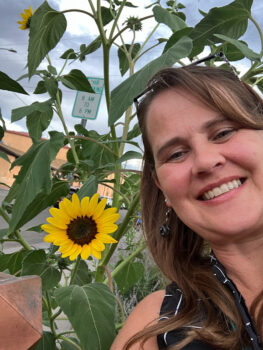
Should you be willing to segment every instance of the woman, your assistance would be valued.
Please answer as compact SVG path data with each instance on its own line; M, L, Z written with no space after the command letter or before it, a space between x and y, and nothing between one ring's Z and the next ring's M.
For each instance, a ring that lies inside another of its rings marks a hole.
M190 65L182 68L167 68L156 74L149 83L147 90L138 106L138 116L145 149L144 164L141 187L143 224L149 248L156 262L162 271L173 283L164 291L158 291L148 296L135 308L112 346L112 350L128 349L134 350L143 348L147 350L168 349L200 350L217 349L263 349L260 341L263 337L263 132L263 101L248 85L240 81L233 73L217 68Z

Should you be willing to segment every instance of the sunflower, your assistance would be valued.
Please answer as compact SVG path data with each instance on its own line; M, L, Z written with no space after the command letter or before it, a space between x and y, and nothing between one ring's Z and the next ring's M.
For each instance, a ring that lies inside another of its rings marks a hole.
M105 248L105 243L116 243L117 241L110 236L111 233L115 232L118 226L114 223L119 219L120 214L116 213L117 209L113 208L105 209L106 203L106 197L98 202L99 197L98 193L94 194L91 198L85 197L80 201L77 194L73 193L71 201L65 197L59 204L59 209L55 208L50 208L50 214L54 217L47 217L48 224L41 225L42 230L46 231L48 235L44 237L44 241L60 246L59 250L62 254L62 258L69 257L70 260L75 260L79 254L83 260L87 259L91 255L98 259L101 259L101 253Z
M22 26L18 27L22 30L25 30L29 28L30 27L30 23L33 13L37 10L32 11L31 5L30 7L29 5L29 9L25 9L24 12L23 14L23 12L20 14L23 20L22 21L18 21L16 22Z

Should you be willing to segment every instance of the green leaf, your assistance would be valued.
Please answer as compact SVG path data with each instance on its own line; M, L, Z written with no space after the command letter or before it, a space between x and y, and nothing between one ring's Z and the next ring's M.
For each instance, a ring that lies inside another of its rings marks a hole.
M42 224L39 224L39 225L31 227L26 229L27 231L31 231L40 233L44 231L41 229Z
M4 229L0 229L0 239L1 239L7 234L8 230L8 228L2 228Z
M55 341L55 338L53 334L49 332L44 331L43 334L43 335L39 342L34 346L34 350L55 350L57 349Z
M15 275L17 272L21 270L22 266L22 262L25 257L29 252L26 250L20 250L20 251L10 254L0 254L0 271L3 271L7 269L9 270L10 274Z
M35 141L39 140L42 136L42 132L47 129L52 119L53 113L51 106L50 105L50 109L44 112L42 112L36 111L28 115L26 119L26 123L29 133L30 137Z
M97 192L97 189L98 185L96 176L92 175L89 176L89 177L84 183L81 187L78 192L78 197L81 199L86 196L88 196L90 197Z
M127 151L126 153L122 155L123 156L119 158L116 163L120 163L124 162L128 160L135 159L142 159L142 154L138 152L132 151Z
M245 33L247 29L248 22L248 18L250 14L250 8L252 4L253 0L237 0L223 7L219 7L212 8L209 12L195 27L190 35L193 40L194 48L191 54L191 57L195 56L200 53L203 49L205 45L209 45L217 43L221 41L213 35L215 34L213 33L222 34L234 39L237 39Z
M5 153L1 151L0 152L0 158L2 158L8 162L10 163L10 161L6 153Z
M113 125L122 115L126 110L132 103L135 96L142 92L145 87L147 82L156 72L162 68L170 66L182 58L188 56L192 49L192 41L187 37L182 37L177 43L158 58L152 61L145 66L143 68L127 79L114 89L111 94L111 104L109 114L109 125Z
M48 68L48 72L53 75L57 75L57 71L55 67L51 65L47 65L49 66L46 68Z
M61 272L52 266L47 260L47 255L44 250L36 250L28 253L28 254L24 259L22 265L22 270L21 275L37 275L41 277L42 281L42 291L46 291L54 287L59 283L61 276Z
M224 35L216 34L213 35L217 37L220 39L229 43L233 45L248 58L253 61L260 61L260 54L256 53L249 48L248 47L248 46L240 41L230 38Z
M125 293L130 290L130 288L134 286L140 279L144 277L144 266L142 263L138 262L130 262L122 269L115 275L114 279L116 282L118 286L119 291L124 294Z
M101 13L103 26L105 26L113 20L113 16L109 8L108 8L101 6Z
M120 72L122 76L126 73L129 68L129 61L125 53L124 52L124 47L126 47L126 50L129 51L131 46L132 45L126 44L121 46L120 46L118 50L119 66ZM133 58L134 58L140 49L141 45L139 43L135 43L132 49L131 56Z
M40 94L48 92L47 91L47 87L46 89L45 83L42 79L41 81L39 81L35 90L33 93L36 94Z
M164 53L170 48L178 42L181 38L185 36L189 36L189 35L193 29L192 27L189 27L179 30L171 35L171 36L168 40L164 48L163 53Z
M80 261L76 275L75 275L73 283L76 285L82 286L88 284L92 282L92 274L93 274L89 269L85 261L81 260Z
M83 91L91 93L94 93L94 91L91 86L88 80L84 74L79 70L75 69L72 69L69 74L65 75L62 77L61 78L62 83L67 87L74 90Z
M5 129L1 126L0 127L0 142L4 136ZM1 110L0 112L1 114Z
M53 185L49 194L41 193L35 197L35 198L30 205L26 208L25 209L24 213L20 220L18 221L17 226L19 228L21 227L45 209L49 207L54 205L59 199L66 196L69 192L69 185L67 182L59 181L61 182L57 182Z
M167 10L163 8L160 6L155 6L153 9L154 16L156 21L159 23L163 23L167 25L173 32L175 32L182 29L187 27L184 21L179 17L172 14Z
M60 57L60 58L65 59L76 59L77 57L77 56L74 50L73 49L69 49L65 51Z
M55 47L61 38L64 33L66 29L67 24L65 16L61 13L51 8L47 2L45 1L37 10L34 14L31 19L29 36L28 59L28 63L29 79L34 73L34 72L44 58L48 53L51 50Z
M87 47L85 44L81 50L80 57L80 61L83 61L85 58L85 56L96 51L96 50L100 48L102 42L101 41L101 37L99 36L93 40Z
M17 165L22 167L12 187L15 186L16 190L15 189L16 200L14 205L10 222L10 232L12 232L24 223L26 217L30 217L31 213L28 213L29 207L32 213L34 209L32 205L36 206L41 199L43 195L49 195L52 186L50 165L60 148L62 147L64 139L64 134L57 132L50 132L50 140L40 141L32 145L27 152L12 163L12 167Z
M61 344L61 349L64 350L76 350L76 346L66 341L62 341ZM79 346L80 345L78 340L76 338L68 337L66 337L75 343Z
M24 94L28 95L28 94L18 82L12 79L6 74L4 72L0 71L0 89L10 91Z
M131 140L135 138L141 134L141 131L138 123L136 123L133 128L133 129L128 132L127 136L127 140Z
M46 112L50 110L51 106L51 101L49 100L42 102L35 102L32 104L28 106L22 107L17 108L12 110L11 118L11 122L13 122L17 121L21 119L25 116L29 115L34 112L36 111L41 112Z
M83 286L79 286L73 285L69 287L63 287L55 290L55 297L57 302L67 316L73 327L80 341L82 350L88 350L92 349L101 350L109 349L115 336L114 318L115 312L115 296L112 294L107 286L101 283L94 283Z
M45 85L48 92L50 96L54 99L56 98L56 94L58 90L58 82L53 78L46 78L45 81Z

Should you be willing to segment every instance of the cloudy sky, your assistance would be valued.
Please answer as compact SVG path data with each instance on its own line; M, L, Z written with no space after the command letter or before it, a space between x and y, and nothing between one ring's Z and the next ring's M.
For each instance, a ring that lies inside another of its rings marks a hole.
M26 62L28 39L28 31L21 31L16 21L20 20L20 13L30 5L34 9L42 4L43 0L0 0L0 31L1 35L0 40L0 70L8 74L11 78L16 79L26 73ZM50 54L53 66L61 67L64 61L59 58L62 53L69 48L73 48L77 51L82 43L88 44L95 38L97 34L95 25L92 23L90 18L82 14L67 14L68 23L66 32L57 46ZM31 95L36 86L36 79L33 78L29 81L25 79L20 82L27 92L31 93L30 96L8 92L0 90L0 105L3 116L7 124L8 129L26 131L25 125L25 121L20 121L15 124L10 124L11 109L30 104L35 101L40 101L48 98L44 95ZM187 7L184 11L186 15L188 25L194 25L202 19L198 9L208 12L210 8L217 6L223 6L230 3L230 0L180 0ZM83 63L75 63L69 66L65 72L69 72L72 68L82 70L86 76L94 76L103 77L102 54L101 49L90 55L86 59ZM81 121L71 116L76 93L72 90L63 88L63 109L66 120L70 130L73 130L73 125ZM50 6L58 10L73 8L87 9L88 0L48 0ZM107 120L105 110L105 100L103 96L98 116L96 121L88 121L87 126L88 129L95 129L100 132L107 131ZM113 48L111 59L110 70L111 88L113 88L121 82L121 78L118 67L116 48ZM129 8L122 18L120 23L123 23L129 15L142 16L150 13L144 7L154 1L152 0L133 0L134 4L140 6L134 10ZM260 41L254 26L250 22L248 32L245 39L253 50L258 52ZM263 0L254 0L252 8L252 14L263 29ZM143 40L147 33L149 33L156 22L149 21L144 24L143 31L138 34L137 41ZM172 33L164 26L160 25L157 33L159 37L169 37ZM63 130L57 117L54 117L50 129L57 130ZM161 51L161 48L152 51L150 59L158 57ZM140 62L138 68L146 62L150 58L145 55L145 60ZM13 53L3 49L10 48L15 49L18 53ZM46 67L46 62L42 62L40 68ZM129 35L125 39L128 44ZM164 6L166 1L160 1Z

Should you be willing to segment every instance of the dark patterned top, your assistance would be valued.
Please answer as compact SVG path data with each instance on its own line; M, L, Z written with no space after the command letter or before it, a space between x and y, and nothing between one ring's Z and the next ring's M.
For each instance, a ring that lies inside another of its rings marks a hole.
M240 350L262 350L263 348L258 337L254 326L242 296L233 282L227 276L224 268L212 254L211 256L211 262L213 274L215 275L220 282L230 289L233 294L236 304L240 312L246 329L251 341L251 347L247 347ZM163 301L160 312L160 321L177 315L181 308L183 303L183 294L182 292L175 283L172 283L166 287L166 294ZM187 325L181 328L158 335L157 340L158 346L160 350L164 350L169 348L169 346L178 344L182 340L184 339L184 335L186 328L202 328L202 320L204 319L204 315L200 310L200 320L195 321L194 324ZM198 340L194 340L186 346L181 349L183 350L216 350L215 348ZM199 303L197 300L197 307L199 307Z

